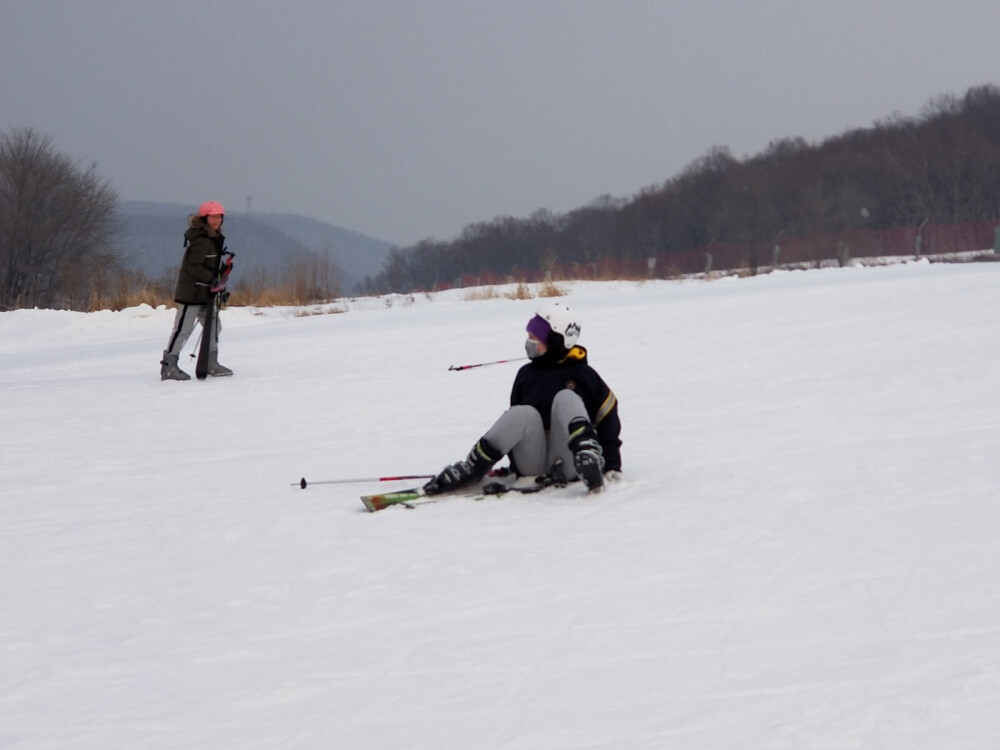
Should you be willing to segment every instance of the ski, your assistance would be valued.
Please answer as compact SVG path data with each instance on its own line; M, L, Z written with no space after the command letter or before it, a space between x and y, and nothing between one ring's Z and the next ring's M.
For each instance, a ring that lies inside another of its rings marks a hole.
M450 497L460 496L458 493L444 493L432 496L427 494L422 488L411 488L409 489L366 495L361 495L361 500L368 511L373 512L385 509L394 505L400 505L411 508L418 504L433 502ZM468 497L477 497L469 493Z
M523 478L515 482L493 480L474 489L466 488L430 496L420 487L361 496L362 503L369 512L383 510L395 505L411 508L424 504L428 504L452 498L462 498L480 500L490 496L497 496L512 492L523 494L533 494L548 489L567 487L565 481L553 482L549 476Z
M198 380L205 380L209 373L209 364L217 319L222 301L229 295L225 291L225 285L231 265L231 260L227 265L225 276L223 276L223 259L227 257L231 259L235 254L224 249L216 256L215 280L210 287L209 298L206 305L198 356L196 364L195 373Z
M213 332L215 321L217 302L217 293L209 292L209 300L206 305L198 356L195 370L196 378L202 380L207 379Z

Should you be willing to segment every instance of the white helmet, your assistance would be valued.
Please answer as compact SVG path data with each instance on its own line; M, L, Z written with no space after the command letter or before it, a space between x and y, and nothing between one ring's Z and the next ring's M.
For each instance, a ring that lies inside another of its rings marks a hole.
M566 349L572 348L580 338L581 328L578 316L564 303L559 301L546 301L536 311L536 315L547 322L552 332L561 335Z

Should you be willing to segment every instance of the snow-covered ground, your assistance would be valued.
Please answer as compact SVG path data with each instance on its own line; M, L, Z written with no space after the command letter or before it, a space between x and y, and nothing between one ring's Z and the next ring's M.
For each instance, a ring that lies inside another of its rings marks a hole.
M297 316L293 310L226 309L221 360L237 372L233 379L160 383L157 364L174 312L147 308L89 314L37 310L0 313L0 746L6 749L259 748L574 750L689 748L868 748L997 750L1000 741L1000 264L934 265L924 262L892 267L831 269L716 281L563 284L584 322L581 341L621 401L626 479L599 496L563 494L460 500L367 514L357 496L392 484L293 486L296 481L432 472L461 457L504 408L518 362L451 373L449 366L522 356L525 324L539 300L465 300L465 292L342 302L342 314Z

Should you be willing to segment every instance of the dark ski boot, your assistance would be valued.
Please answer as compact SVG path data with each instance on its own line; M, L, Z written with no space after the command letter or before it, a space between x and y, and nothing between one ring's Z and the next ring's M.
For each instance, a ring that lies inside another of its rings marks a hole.
M208 367L208 375L215 377L229 376L233 375L233 371L218 362L218 351L212 351L209 356Z
M176 380L183 381L190 380L190 376L178 367L178 354L174 354L164 351L163 358L160 363L161 365L161 381L166 380Z
M476 444L464 460L447 467L423 487L426 494L433 495L457 489L471 483L481 480L497 461L501 458L502 454L491 446L483 437Z
M574 459L574 466L579 477L586 485L590 492L600 491L604 485L603 469L604 465L603 452L595 430L591 423L582 417L577 417L571 421L568 427L569 435L568 443Z

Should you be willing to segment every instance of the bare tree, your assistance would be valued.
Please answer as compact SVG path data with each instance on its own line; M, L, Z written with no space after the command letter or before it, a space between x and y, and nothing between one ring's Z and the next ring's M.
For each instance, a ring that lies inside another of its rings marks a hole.
M111 241L121 225L116 213L117 196L108 183L97 176L95 165L81 170L67 157L55 151L50 138L29 128L11 130L0 138L0 308L69 306L85 304L91 293L91 278L97 268L105 268L118 260Z

